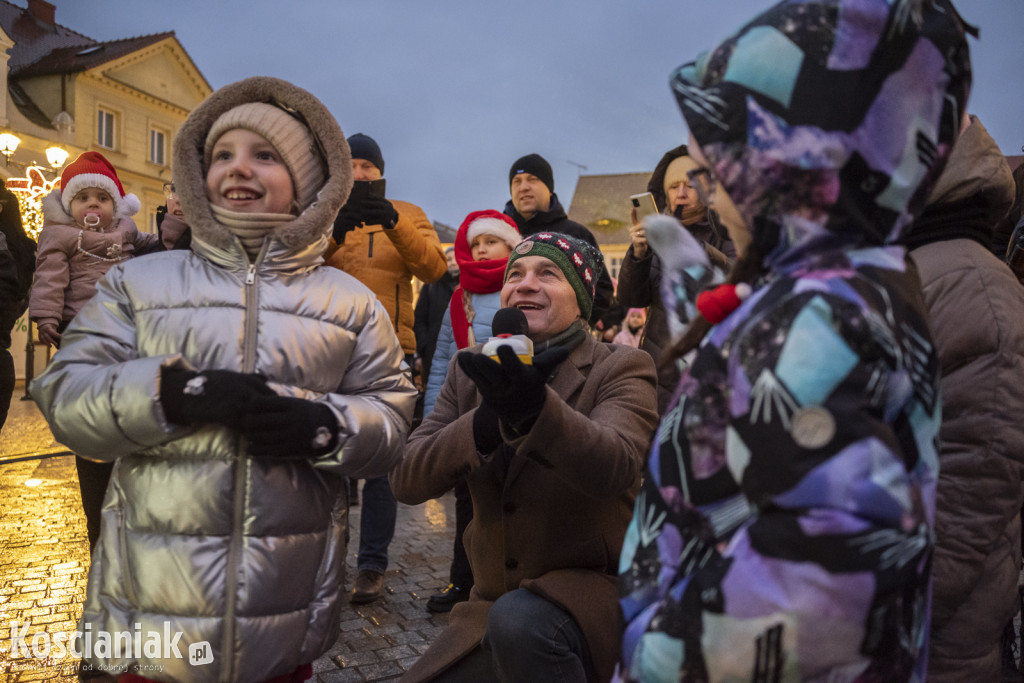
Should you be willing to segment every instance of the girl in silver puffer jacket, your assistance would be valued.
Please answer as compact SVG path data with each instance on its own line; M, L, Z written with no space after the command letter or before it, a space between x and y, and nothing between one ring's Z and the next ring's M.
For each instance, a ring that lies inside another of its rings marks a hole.
M84 647L83 667L133 671L152 680L259 681L281 676L309 677L312 662L335 642L344 577L346 510L343 476L381 477L400 457L417 393L402 371L402 352L386 314L370 291L345 273L321 266L334 218L352 186L350 154L342 132L326 108L311 94L275 78L252 78L221 88L191 113L176 139L174 181L193 235L192 250L160 253L114 266L64 335L60 352L30 388L57 438L82 456L117 462L104 504L100 542L95 550L80 631L92 634L93 648ZM116 648L95 647L103 632L131 634Z

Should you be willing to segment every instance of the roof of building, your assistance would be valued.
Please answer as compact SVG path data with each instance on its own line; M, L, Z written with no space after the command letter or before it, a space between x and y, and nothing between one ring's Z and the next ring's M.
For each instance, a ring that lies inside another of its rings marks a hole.
M433 225L441 243L446 244L454 242L457 235L457 229L445 224L434 220Z
M8 81L8 91L12 101L20 112L30 121L36 125L46 129L54 129L56 128L46 115L27 94L24 90L21 85L14 81Z
M11 78L27 78L47 75L75 73L84 71L127 55L160 41L175 36L173 31L103 42L94 41L89 44L60 47L55 48L35 61L18 68L11 68Z
M36 61L56 49L78 46L95 45L97 41L58 24L45 22L34 16L27 8L19 7L5 0L0 0L0 27L16 44L10 52L9 67L12 72Z
M14 47L10 49L8 91L12 101L20 113L34 124L49 129L55 128L48 117L19 84L19 80L44 76L79 73L118 59L167 39L176 39L174 31L170 31L108 41L98 41L61 25L54 20L56 7L45 0L29 0L29 7L23 8L4 0L0 0L0 27L14 42ZM206 80L196 67L199 78Z
M646 186L651 174L647 172L633 173L594 175L581 175L578 179L568 213L569 218L586 226L594 233L599 245L629 243L630 207L629 196L646 192Z

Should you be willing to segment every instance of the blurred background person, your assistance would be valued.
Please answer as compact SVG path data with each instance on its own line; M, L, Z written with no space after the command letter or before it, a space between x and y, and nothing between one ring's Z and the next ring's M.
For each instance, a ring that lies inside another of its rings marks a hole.
M352 152L352 165L355 182L352 195L339 212L334 224L332 243L325 255L328 264L352 275L373 291L388 313L403 350L411 380L416 350L412 277L429 284L438 280L447 272L447 265L438 236L422 209L410 203L387 198L371 193L368 183L384 178L385 162L377 142L366 134L356 133L347 139ZM397 506L386 476L365 480L362 492L359 547L357 557L357 572L350 600L357 604L372 602L382 596L389 549L394 534ZM353 491L353 500L358 500L358 493Z
M631 211L630 245L621 264L616 294L620 304L630 308L643 308L647 310L646 325L641 348L651 354L658 367L658 391L659 411L664 411L679 380L681 363L662 362L670 341L669 323L659 290L662 277L662 265L659 258L648 246L644 229L634 207ZM717 215L702 203L687 174L698 166L690 156L686 145L680 145L664 154L652 174L646 189L654 196L656 207L663 213L675 217L703 245L712 264L723 270L728 269L736 255L735 249Z
M615 335L612 342L640 348L646 322L646 309L642 308L630 308L623 322L623 327L621 331Z
M7 187L0 178L0 430L5 423L16 381L15 363L10 352L12 331L17 321L27 310L29 293L35 268L36 254L36 244L24 231L17 197Z

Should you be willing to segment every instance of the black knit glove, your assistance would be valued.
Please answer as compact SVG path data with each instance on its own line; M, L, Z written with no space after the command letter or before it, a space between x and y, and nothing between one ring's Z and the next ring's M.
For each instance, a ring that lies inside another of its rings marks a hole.
M520 361L514 349L508 345L500 345L496 351L501 363L479 353L464 352L457 355L457 361L465 374L475 383L485 402L507 426L520 432L527 431L542 410L546 396L546 384L555 368L569 356L570 350L564 347L556 347L548 349L534 357L532 365L526 365Z
M498 414L485 400L478 407L474 413L473 420L473 432L475 445L478 453L486 455L491 453L502 444L503 440L500 433L499 418Z
M191 425L214 423L223 425L238 430L242 419L248 411L250 403L257 397L275 395L262 376L225 370L209 370L198 372L176 368L163 368L161 375L160 400L167 420L176 424Z
M313 458L326 454L335 448L338 438L338 421L333 411L324 404L299 398L274 395L267 397L260 397L249 403L249 413L242 419L241 431L249 441L249 454L258 457L289 458Z
M392 203L385 198L369 196L362 203L362 221L367 225L382 225L384 229L393 229L398 222L399 216Z
M341 209L334 223L332 236L336 244L340 245L344 244L347 233L353 230L360 224L359 215L361 212L361 208L352 204L346 204Z

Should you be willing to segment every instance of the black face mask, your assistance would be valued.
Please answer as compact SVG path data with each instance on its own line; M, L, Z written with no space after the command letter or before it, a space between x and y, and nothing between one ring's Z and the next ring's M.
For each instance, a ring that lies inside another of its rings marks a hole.
M706 216L708 212L702 204L695 207L686 207L679 205L673 210L672 215L684 225L688 226L705 220Z

